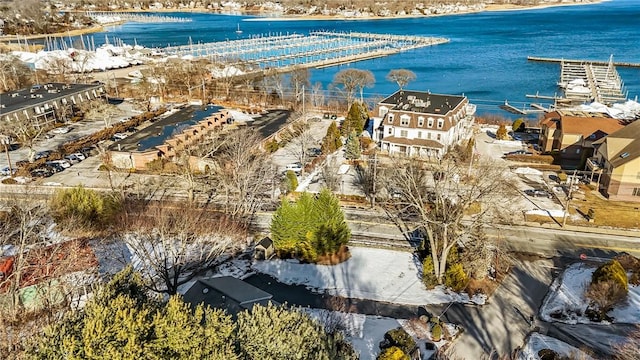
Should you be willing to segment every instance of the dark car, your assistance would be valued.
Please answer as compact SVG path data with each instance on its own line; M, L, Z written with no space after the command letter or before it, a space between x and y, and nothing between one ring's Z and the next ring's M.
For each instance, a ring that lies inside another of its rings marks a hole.
M541 189L528 189L523 192L526 194L526 195L534 197L543 197L552 198L553 196L551 193L545 190Z
M47 168L39 168L32 170L31 173L30 173L32 177L48 177L52 175L53 175L53 171L51 169Z

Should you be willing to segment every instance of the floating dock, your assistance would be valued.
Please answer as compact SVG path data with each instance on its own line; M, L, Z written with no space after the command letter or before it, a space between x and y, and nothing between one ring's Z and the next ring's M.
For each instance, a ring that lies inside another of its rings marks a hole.
M554 99L556 107L562 107L573 106L585 103L596 102L608 105L618 102L627 101L627 96L624 91L624 84L617 71L613 59L612 55L608 62L583 60L570 60L547 58L527 57L532 61L557 62L561 64L561 72L558 86L563 89L564 97L546 97L536 94L535 96L527 95L527 97ZM640 64L622 63L618 63L628 66L636 66L640 67Z
M216 63L222 63L232 65L240 65L245 69L256 71L274 69L278 71L285 72L293 68L320 68L391 55L417 48L446 43L448 39L442 38L360 33L348 33L317 31L311 33L307 36L299 34L271 34L260 36L254 36L248 39L219 42L191 44L187 45L167 47L157 50L164 56L176 56L180 57L189 56L207 58Z
M611 63L608 61L603 61L581 60L570 59L554 58L538 57L532 56L528 56L527 59L529 61L538 62L559 63L580 64L589 63L595 65L607 66ZM613 65L619 67L627 67L640 68L640 63L620 62L613 62Z

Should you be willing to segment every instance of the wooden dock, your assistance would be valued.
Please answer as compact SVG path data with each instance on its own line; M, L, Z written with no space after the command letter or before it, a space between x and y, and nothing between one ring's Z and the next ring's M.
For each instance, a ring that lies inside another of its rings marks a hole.
M587 64L605 66L609 66L609 61L580 60L573 59L551 58L542 57L528 56L527 59L528 61L539 62L556 63L579 64ZM640 68L640 63L620 62L613 62L613 66L623 67Z
M311 33L307 36L299 34L271 34L255 36L247 39L208 43L202 43L168 47L157 50L164 56L189 56L207 58L216 63L222 63L241 66L246 69L252 69L256 71L263 69L271 69L306 68L316 68L332 66L391 55L417 48L446 43L448 39L442 38L347 32L346 33L317 31Z

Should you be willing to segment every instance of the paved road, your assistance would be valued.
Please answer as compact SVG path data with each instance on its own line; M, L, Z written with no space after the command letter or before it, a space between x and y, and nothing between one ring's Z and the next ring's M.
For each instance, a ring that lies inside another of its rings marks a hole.
M518 264L498 288L486 305L479 307L454 304L440 317L448 322L460 324L464 327L465 331L454 343L450 351L456 356L463 359L478 359L484 354L488 354L494 351L501 355L508 355L522 345L527 334L534 329L530 325L530 316L536 315L552 280L553 260L540 260L531 262L525 261ZM441 312L445 310L441 307L434 310Z

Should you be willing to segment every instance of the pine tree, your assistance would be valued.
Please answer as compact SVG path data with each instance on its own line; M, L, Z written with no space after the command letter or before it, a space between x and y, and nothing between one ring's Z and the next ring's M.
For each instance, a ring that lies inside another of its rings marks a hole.
M501 124L496 132L496 138L499 140L506 140L508 135L506 127L504 124Z
M358 160L361 156L360 142L357 134L355 130L350 133L345 146L345 157L350 160Z
M326 155L334 152L342 146L341 136L335 121L332 121L328 128L325 136L322 141L321 148L322 153Z
M364 129L365 122L368 118L368 113L364 105L358 102L354 102L351 106L347 115L342 125L341 130L341 134L345 136L349 135L353 131L355 131L357 135L360 135Z

